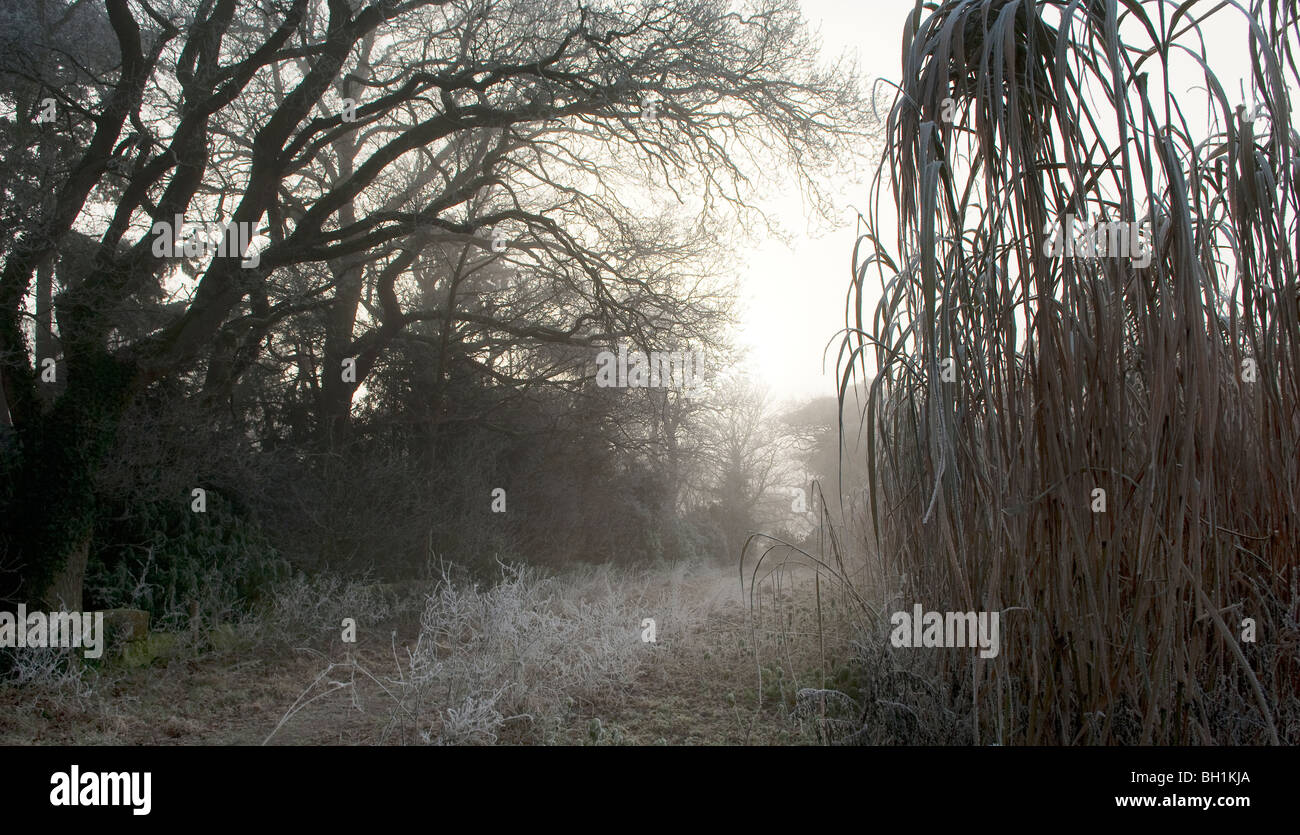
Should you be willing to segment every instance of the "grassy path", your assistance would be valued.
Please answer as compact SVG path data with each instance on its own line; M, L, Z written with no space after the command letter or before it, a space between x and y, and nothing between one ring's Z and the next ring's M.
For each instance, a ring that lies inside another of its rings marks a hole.
M156 660L152 666L87 676L78 684L0 685L0 744L261 744L271 734L271 744L371 744L412 740L391 723L395 703L382 682L401 673L400 659L417 635L418 619L408 617L361 633L357 644L302 648L259 646L179 654ZM781 614L773 619L770 595L766 621L781 621L781 630L751 630L747 603L733 571L706 568L695 572L663 571L638 588L630 609L657 617L657 643L637 645L632 674L621 685L576 697L549 741L560 744L590 745L794 744L811 741L788 716L796 686L816 685L822 649L812 628L811 598L807 590L786 591ZM754 640L758 640L764 673L761 700ZM507 726L498 741L516 742ZM302 705L287 721L281 721L294 705Z

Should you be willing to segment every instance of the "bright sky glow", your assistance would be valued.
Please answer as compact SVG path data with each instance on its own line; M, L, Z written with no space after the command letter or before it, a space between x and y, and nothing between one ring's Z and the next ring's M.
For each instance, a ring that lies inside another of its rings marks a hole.
M868 188L879 160L864 153L856 180L837 183L840 227L828 233L810 235L805 210L798 198L761 200L792 237L790 245L770 239L740 258L741 296L739 343L748 350L748 371L770 387L778 399L832 395L835 390L835 362L839 339L836 334L844 325L845 297L851 277L857 210L867 211ZM803 0L804 15L820 37L828 60L845 53L854 57L866 78L897 81L900 75L902 26L913 0ZM1209 59L1230 100L1239 99L1250 68L1245 21L1225 9L1206 30ZM1189 61L1172 72L1176 90L1187 90L1191 102L1204 94L1195 89L1202 82ZM1204 126L1204 112L1186 114L1194 128ZM833 340L824 367L822 350Z

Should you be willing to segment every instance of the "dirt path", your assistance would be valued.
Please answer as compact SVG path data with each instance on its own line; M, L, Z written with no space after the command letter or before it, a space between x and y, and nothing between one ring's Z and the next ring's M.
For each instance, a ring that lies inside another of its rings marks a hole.
M750 599L734 569L714 571L687 578L676 585L680 596L696 609L687 619L693 627L684 635L671 636L654 650L649 661L641 668L635 685L619 700L593 705L579 716L574 732L586 732L587 741L602 744L749 744L760 745L808 743L812 740L788 715L800 686L815 686L822 648L810 629L815 618L811 575L804 576L791 587L787 577L779 597L780 613L769 607L757 624L750 623ZM772 590L765 585L761 593L771 596ZM760 666L764 675L760 700Z

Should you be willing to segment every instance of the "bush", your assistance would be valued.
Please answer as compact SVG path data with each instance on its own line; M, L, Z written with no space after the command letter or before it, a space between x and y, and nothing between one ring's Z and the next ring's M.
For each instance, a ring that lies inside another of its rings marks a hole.
M375 683L392 700L387 727L379 741L397 740L433 744L492 744L500 742L554 742L575 706L614 694L633 681L645 655L657 648L640 641L640 620L650 612L656 613L660 646L687 633L697 615L672 596L651 594L651 574L603 566L547 576L535 568L500 565L497 583L487 588L444 574L424 603L418 636L392 676L381 676L363 666L352 653L329 666L287 712L276 730L288 723L298 711L332 691L350 690L363 679ZM337 584L306 597L338 596L345 589ZM290 586L285 608L293 610L302 590L294 594Z
M196 613L202 623L212 624L237 619L247 613L266 589L288 577L288 567L258 526L236 513L222 495L208 491L206 513L193 512L188 504L155 502L134 509L131 513L104 514L94 540L101 545L90 556L85 583L88 608L139 608L150 612L151 622L161 629L184 629Z

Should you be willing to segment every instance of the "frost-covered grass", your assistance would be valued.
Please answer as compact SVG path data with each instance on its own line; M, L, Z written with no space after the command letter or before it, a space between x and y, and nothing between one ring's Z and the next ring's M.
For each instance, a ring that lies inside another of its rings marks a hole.
M80 661L81 649L44 648L0 649L4 656L0 661L0 668L5 672L0 677L0 687L30 688L59 693L76 698L91 695L90 673Z
M812 718L792 714L799 687L847 687L834 673L833 602L825 600L825 641L810 589L782 585L777 607L766 584L756 595L768 599L761 612L749 612L733 570L703 565L656 565L643 568L583 567L552 573L503 565L491 583L438 572L404 584L378 584L323 575L293 578L265 594L263 604L244 618L190 634L175 634L167 649L142 663L124 664L110 649L99 665L28 651L0 683L0 741L9 744L73 743L134 744L514 744L746 744L812 742L831 711L819 707ZM341 639L342 619L356 620L356 644ZM642 642L643 620L655 619L655 643Z
M676 570L677 582L653 582L651 573L602 567L574 570L549 576L536 569L502 565L499 580L488 586L455 581L444 575L424 599L417 638L402 649L393 648L393 672L375 670L354 657L332 662L289 710L276 731L310 703L338 690L351 690L355 699L359 685L383 692L390 715L378 741L438 744L483 744L554 741L566 718L579 703L612 696L630 684L647 655L686 634L698 612L684 603L676 587L684 570ZM642 641L642 620L648 616L656 620L656 644Z
M291 643L307 642L325 635L339 635L344 618L351 618L362 628L381 624L398 615L412 604L413 594L373 583L365 579L351 580L328 574L310 576L298 574L279 587L273 597L268 609L241 625L253 638Z

